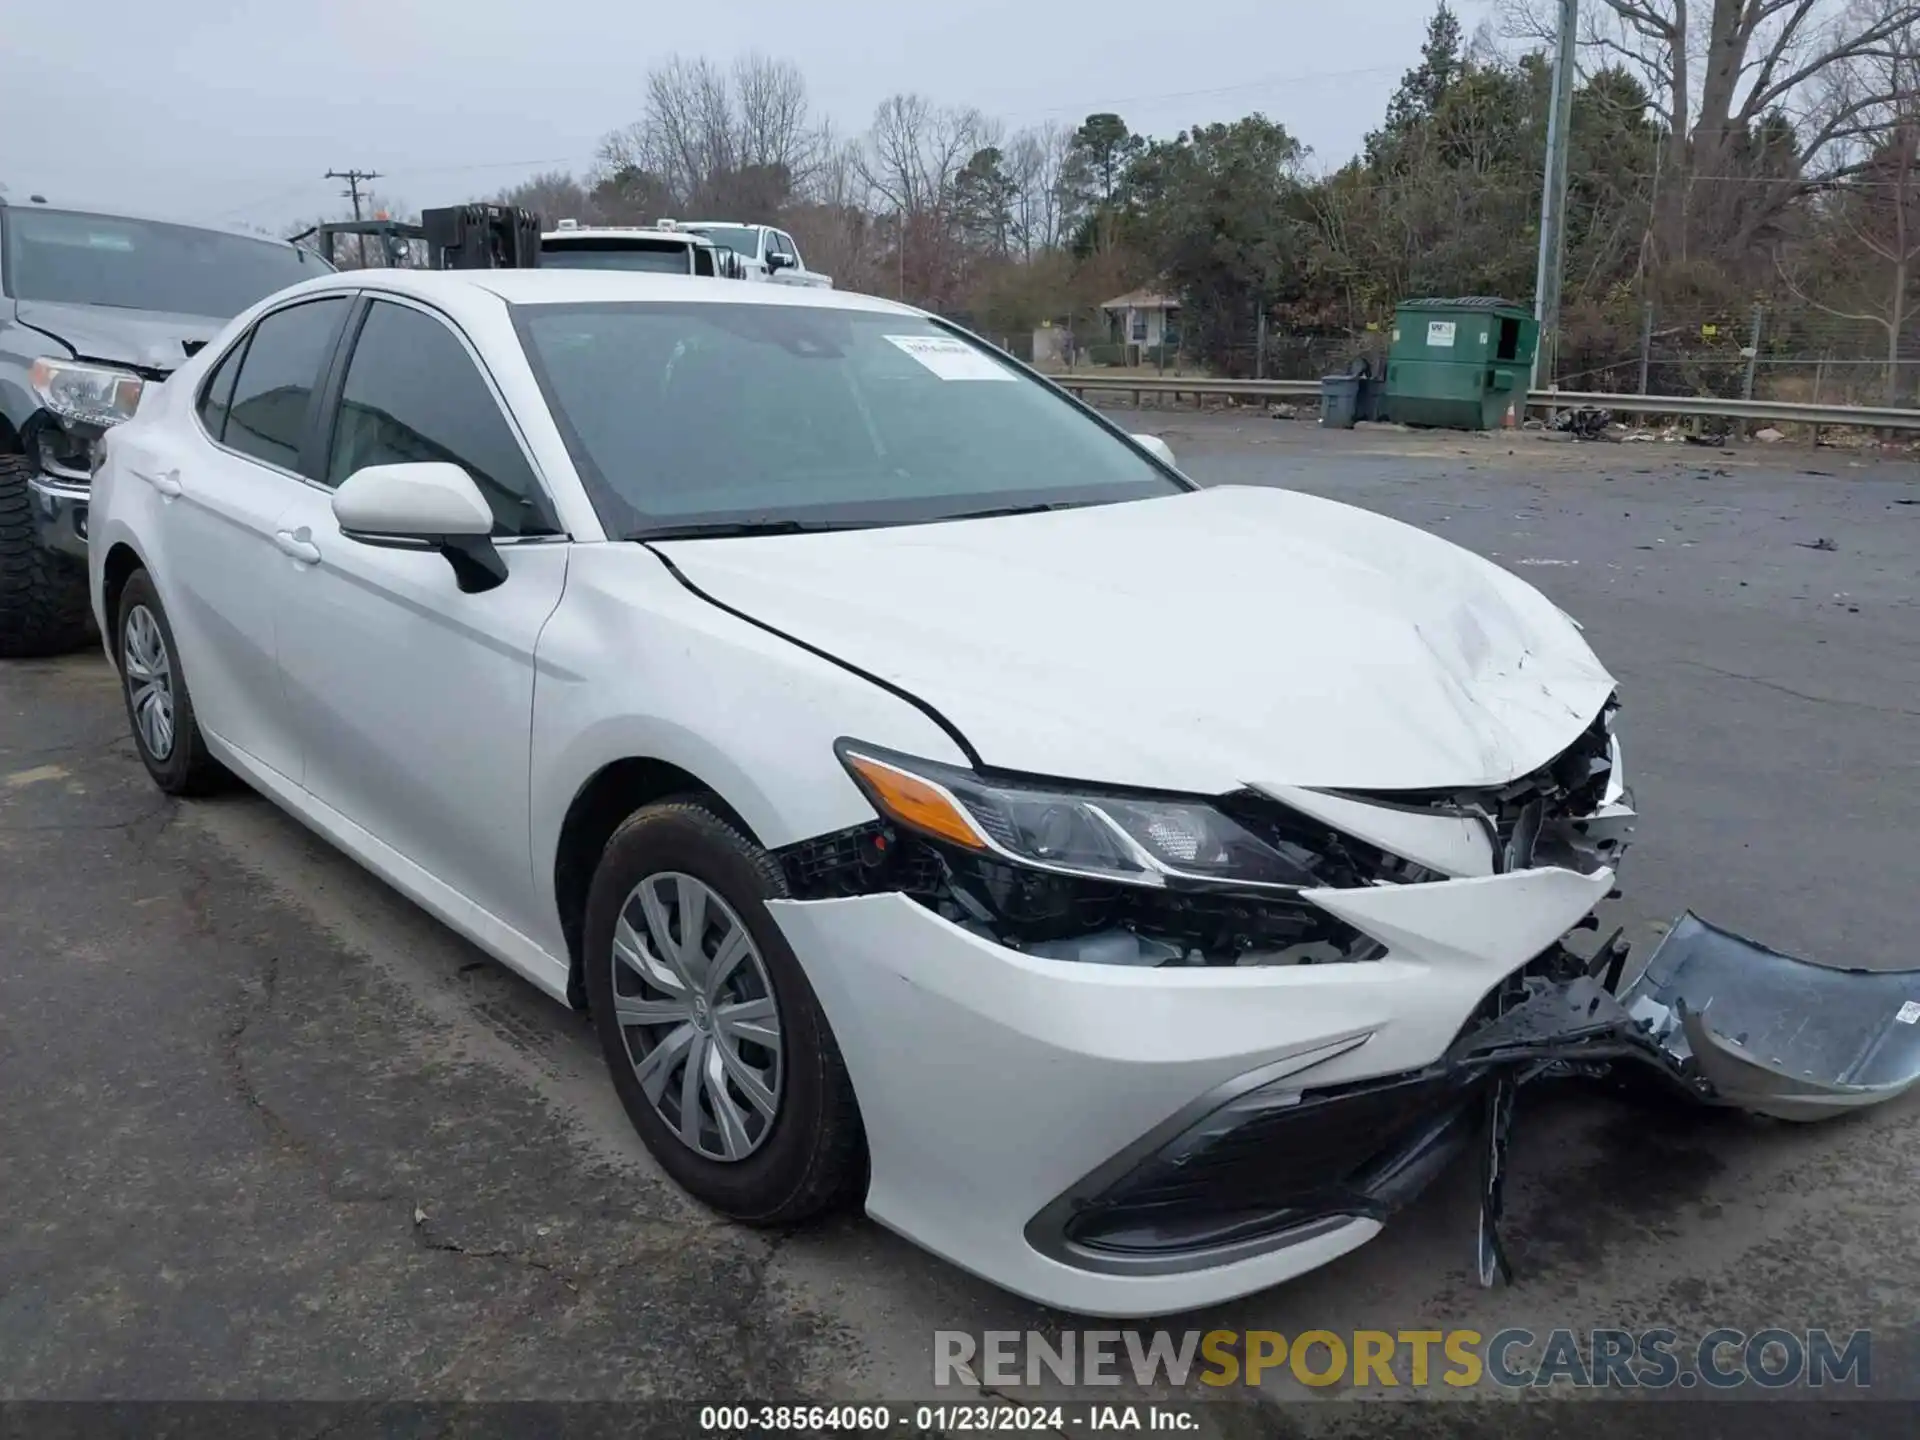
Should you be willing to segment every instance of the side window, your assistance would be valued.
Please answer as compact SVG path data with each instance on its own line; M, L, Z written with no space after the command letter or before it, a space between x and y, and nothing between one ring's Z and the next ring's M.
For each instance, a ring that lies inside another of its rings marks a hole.
M334 487L358 469L373 465L430 461L454 462L469 473L494 512L496 536L551 534L557 531L547 503L514 434L470 354L446 325L423 312L401 305L376 301L369 311L350 360L332 438L326 483Z
M256 324L239 369L224 429L223 444L244 454L297 473L310 402L349 304L347 297L332 297L269 313Z
M223 437L235 382L249 337L243 335L218 363L203 387L198 405L200 419L211 438L219 442Z
M771 244L772 251L785 256L790 260L797 262L798 256L791 238L782 232L773 232Z

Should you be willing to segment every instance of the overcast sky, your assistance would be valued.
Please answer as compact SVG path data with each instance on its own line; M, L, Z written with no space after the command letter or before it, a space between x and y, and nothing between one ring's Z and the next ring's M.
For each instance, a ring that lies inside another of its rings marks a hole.
M847 133L863 129L877 102L898 91L919 91L940 102L975 105L1014 127L1116 109L1135 129L1156 135L1261 110L1311 146L1315 169L1335 166L1354 152L1417 51L1433 0L1220 0L1183 4L1157 0L687 0L315 0L94 0L77 8L1 0L8 66L0 92L0 178L16 201L35 191L52 200L281 226L344 207L325 170L355 167L383 172L376 188L411 208L489 195L539 170L588 167L600 135L637 117L644 71L673 52L726 60L751 49L798 64L815 105ZM1485 8L1481 0L1455 0L1470 34Z

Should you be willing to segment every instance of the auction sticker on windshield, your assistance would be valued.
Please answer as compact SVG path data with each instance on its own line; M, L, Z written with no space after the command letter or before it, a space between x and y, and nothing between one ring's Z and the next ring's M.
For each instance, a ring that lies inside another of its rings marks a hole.
M982 352L957 339L945 337L887 335L886 339L941 379L957 381L986 380L1013 381L1014 375Z

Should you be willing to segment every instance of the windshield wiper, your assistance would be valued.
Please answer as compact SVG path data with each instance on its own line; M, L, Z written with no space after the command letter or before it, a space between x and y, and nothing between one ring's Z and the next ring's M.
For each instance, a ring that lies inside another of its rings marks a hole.
M961 512L937 517L937 521L960 520L982 518L992 518L1050 512L1076 508L1084 508L1104 502L1088 501L1061 501L1036 503Z
M815 533L861 527L843 522L804 522L789 518L766 518L760 519L698 521L649 526L623 536L628 541L646 541L711 538L731 538L769 535Z

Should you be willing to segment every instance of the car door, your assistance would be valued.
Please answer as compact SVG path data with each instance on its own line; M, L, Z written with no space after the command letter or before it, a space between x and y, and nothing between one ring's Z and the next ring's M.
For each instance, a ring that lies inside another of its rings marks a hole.
M471 901L522 932L534 927L529 839L529 758L536 641L564 588L569 548L525 445L475 351L444 315L411 302L385 297L366 301L322 403L322 485L306 491L279 521L306 550L280 616L278 654L302 749L302 784L312 796ZM343 536L331 510L331 489L368 465L450 460L472 476L496 514L494 539L509 572L505 583L483 593L463 593L442 553L371 546Z
M352 303L350 297L332 296L286 306L263 315L212 369L196 398L194 419L186 425L139 430L124 459L129 474L152 486L161 496L146 561L156 577L190 678L199 722L206 730L247 757L291 779L299 776L299 753L280 676L275 625L283 586L292 578L279 518L310 487L299 471L315 395Z

